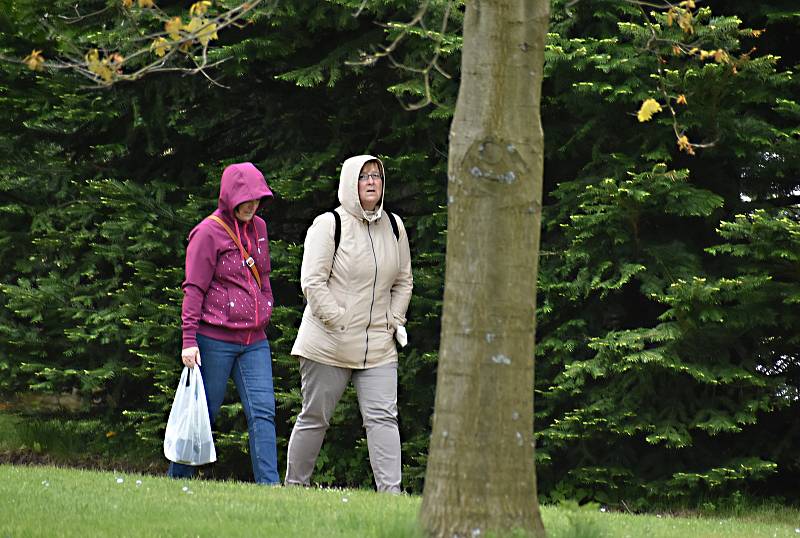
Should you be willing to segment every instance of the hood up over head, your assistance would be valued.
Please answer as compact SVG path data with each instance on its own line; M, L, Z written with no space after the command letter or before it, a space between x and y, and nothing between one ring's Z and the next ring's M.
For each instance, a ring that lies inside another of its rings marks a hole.
M231 164L223 171L221 181L217 212L231 221L235 218L234 211L239 204L256 199L261 200L259 208L263 206L264 202L272 198L273 194L260 171L250 162Z
M373 220L381 217L385 192L386 177L384 165L380 159L371 155L360 155L349 158L343 163L340 175L340 180L338 192L338 198L340 203L347 212L360 219L369 220ZM374 215L370 217L362 207L360 201L358 191L358 177L362 168L366 162L375 160L377 162L383 177L381 198L375 210Z

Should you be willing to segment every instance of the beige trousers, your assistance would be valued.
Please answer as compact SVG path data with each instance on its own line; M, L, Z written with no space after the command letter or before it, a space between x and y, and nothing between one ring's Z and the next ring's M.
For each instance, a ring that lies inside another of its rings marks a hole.
M400 493L401 477L401 451L398 425L397 398L397 362L368 369L352 369L335 367L301 358L300 367L303 404L289 440L285 484L308 486L331 416L348 383L351 378L355 387L364 426L366 430L370 462L378 492Z

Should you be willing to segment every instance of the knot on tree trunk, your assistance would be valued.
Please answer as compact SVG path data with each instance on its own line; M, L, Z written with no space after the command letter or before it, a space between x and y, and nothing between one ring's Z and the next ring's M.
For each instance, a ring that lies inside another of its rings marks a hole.
M505 141L489 138L482 140L477 140L472 143L462 160L462 172L466 175L477 179L509 185L514 183L529 171L529 167L516 148L512 143Z

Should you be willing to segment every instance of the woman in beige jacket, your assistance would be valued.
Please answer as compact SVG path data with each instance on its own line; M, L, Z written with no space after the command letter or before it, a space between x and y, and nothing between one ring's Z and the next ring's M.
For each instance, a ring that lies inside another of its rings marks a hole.
M299 358L303 405L289 440L285 481L287 485L309 485L314 466L334 409L350 380L355 387L367 437L370 461L378 491L399 493L401 484L400 440L397 419L397 354L395 337L404 344L406 313L412 290L412 276L408 239L402 221L383 211L385 173L382 161L369 154L348 158L342 166L338 193L340 230L338 248L335 243L336 220L331 211L318 216L307 232L301 270L301 286L308 303L291 353Z

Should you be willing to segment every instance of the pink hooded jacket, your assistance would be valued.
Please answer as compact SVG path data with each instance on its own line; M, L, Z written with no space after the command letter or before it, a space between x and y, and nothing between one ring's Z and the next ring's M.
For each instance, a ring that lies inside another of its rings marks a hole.
M269 322L273 307L273 297L269 276L271 270L266 222L256 215L246 224L241 223L233 216L236 206L250 200L269 198L273 196L262 174L250 162L229 165L222 174L218 207L213 213L224 221L239 238L243 246L254 259L261 279L261 289L249 268L245 265L238 247L220 224L209 219L203 220L190 232L185 264L184 297L182 307L183 349L196 346L196 333L220 340L247 345L266 338L265 329Z

